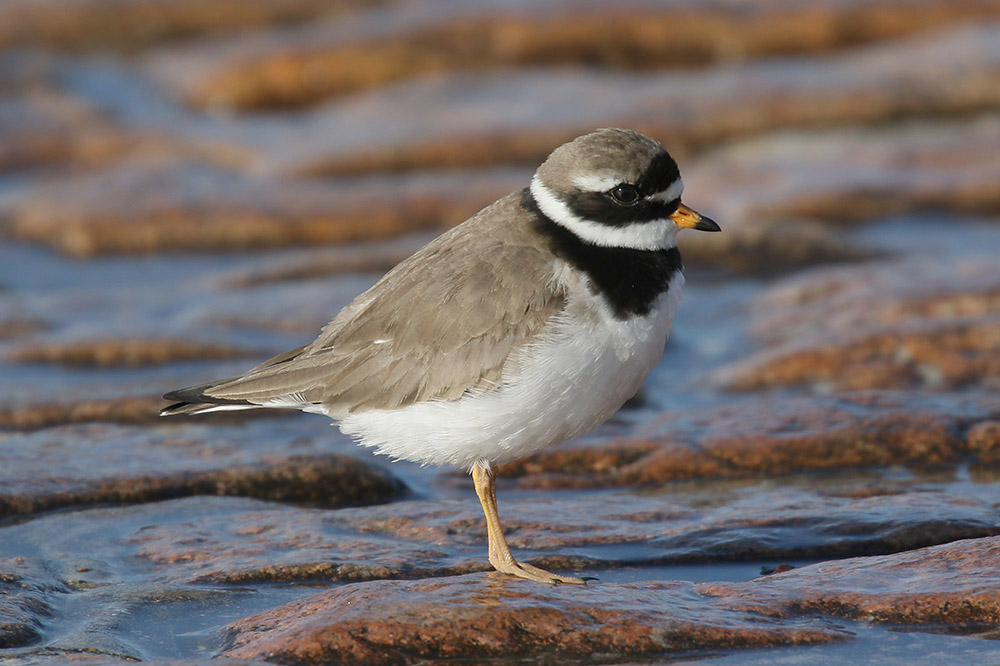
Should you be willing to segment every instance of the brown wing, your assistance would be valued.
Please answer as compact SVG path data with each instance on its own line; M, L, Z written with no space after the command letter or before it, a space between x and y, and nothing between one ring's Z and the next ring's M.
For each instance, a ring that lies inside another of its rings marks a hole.
M426 246L346 307L312 344L277 357L242 376L205 389L204 396L226 400L259 403L291 395L311 403L322 403L332 413L401 406L430 399L454 400L472 388L487 388L501 381L505 362L514 350L532 342L565 304L562 293L552 284L551 254L536 246L510 196Z

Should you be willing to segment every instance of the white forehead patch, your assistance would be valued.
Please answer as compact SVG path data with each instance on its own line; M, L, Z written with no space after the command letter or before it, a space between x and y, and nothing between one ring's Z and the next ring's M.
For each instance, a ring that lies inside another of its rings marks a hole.
M661 192L651 196L650 198L660 200L668 203L680 198L683 192L684 186L682 181L679 177L667 188Z
M616 176L605 176L594 174L584 174L573 177L573 184L577 187L585 191L598 192L605 192L622 183L621 178Z

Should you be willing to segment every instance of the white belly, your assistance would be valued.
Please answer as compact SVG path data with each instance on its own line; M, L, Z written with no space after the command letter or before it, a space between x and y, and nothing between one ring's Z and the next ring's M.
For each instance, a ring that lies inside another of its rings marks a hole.
M684 278L679 272L647 316L621 321L612 318L606 308L578 303L588 315L554 323L541 342L524 352L517 361L518 369L500 388L467 394L457 401L429 401L394 410L371 410L347 416L338 423L343 432L386 455L423 464L448 464L470 469L474 464L497 464L512 461L583 434L604 422L638 390L650 370L659 362L680 297Z

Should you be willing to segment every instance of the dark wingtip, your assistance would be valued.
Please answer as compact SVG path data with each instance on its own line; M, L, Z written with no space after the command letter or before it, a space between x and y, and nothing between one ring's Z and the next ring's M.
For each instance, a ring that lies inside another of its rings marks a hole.
M206 395L205 391L228 380L179 389L163 394L163 399L168 400L174 403L162 409L159 415L166 416L181 414L194 413L212 405L241 405L254 406L254 403L244 400L238 400L214 397Z
M187 413L191 410L184 409L192 405L192 403L186 402L176 402L161 409L158 416L169 416Z

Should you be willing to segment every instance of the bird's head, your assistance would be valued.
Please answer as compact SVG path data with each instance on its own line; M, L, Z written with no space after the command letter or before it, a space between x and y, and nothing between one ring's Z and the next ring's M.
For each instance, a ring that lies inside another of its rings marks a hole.
M629 129L599 129L558 147L537 170L529 189L540 210L554 222L570 230L583 241L602 246L652 250L674 247L678 229L689 228L704 231L720 231L719 225L681 203L683 184L676 163L659 142Z

